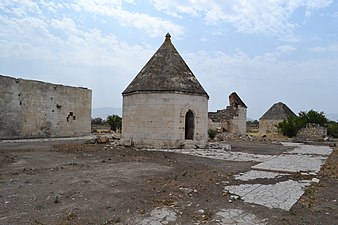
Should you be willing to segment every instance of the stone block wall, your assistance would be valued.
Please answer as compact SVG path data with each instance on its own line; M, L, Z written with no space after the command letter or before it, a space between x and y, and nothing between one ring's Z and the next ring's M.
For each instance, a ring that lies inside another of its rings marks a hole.
M91 126L91 89L72 87L36 81L20 79L4 76L0 76L0 139L30 138L51 137L65 137L89 135Z
M321 126L317 124L309 124L305 127L300 129L297 134L297 137L302 139L309 140L320 140L327 136L327 128Z
M238 109L234 109L232 110L236 110L236 115L231 115L231 118L225 117L226 118L222 118L218 119L221 121L213 121L210 117L208 120L208 129L215 129L221 132L225 131L232 133L244 135L246 134L246 124L247 108L239 106Z
M239 107L238 110L238 116L235 116L231 121L229 125L229 132L239 134L245 135L246 133L246 121L247 109L243 107Z
M150 147L173 148L178 148L184 143L205 145L207 141L207 130L208 120L207 116L208 112L208 98L205 96L191 95L176 93L140 93L138 94L127 95L123 97L123 104L122 141L131 143L138 147ZM193 140L185 141L185 116L189 109L193 112L195 120L195 128Z
M276 126L279 123L283 121L284 120L278 119L280 120L272 119L260 119L259 124L259 131L261 134L278 133L278 130Z

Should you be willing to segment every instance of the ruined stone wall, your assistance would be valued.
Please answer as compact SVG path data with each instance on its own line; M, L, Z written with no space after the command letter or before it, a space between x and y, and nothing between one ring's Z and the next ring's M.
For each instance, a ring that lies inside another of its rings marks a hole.
M221 122L217 122L211 121L213 120L209 118L208 121L208 129L214 129L212 130L222 131L223 126Z
M220 118L221 122L215 121L217 122L213 121L210 117L208 120L208 129L215 129L222 132L224 131L232 133L245 135L246 133L246 123L247 109L244 107L239 106L238 109L233 109L236 110L236 115L232 115L231 118L223 118L225 119Z
M238 109L238 116L236 116L230 121L229 126L229 132L239 134L245 135L246 133L246 121L247 109L243 107L239 106Z
M91 90L84 88L79 88L53 84L36 81L20 79L4 76L0 76L0 139L30 138L49 137L65 137L89 135L91 126Z
M207 130L208 120L207 116L208 112L208 100L206 96L190 95L175 93L145 93L141 94L137 94L127 95L123 97L123 106L122 139L124 143L129 142L138 147L150 147L173 148L177 148L181 147L181 144L206 144L207 140ZM185 140L185 115L190 110L194 113L195 121L194 120L195 127L193 141Z
M259 124L259 131L261 134L278 133L278 130L276 126L279 123L283 121L284 120L278 119L280 120L264 119L260 119Z
M309 124L305 127L300 129L297 134L297 137L302 139L309 140L318 140L323 139L326 135L327 137L327 128L321 126L317 124Z

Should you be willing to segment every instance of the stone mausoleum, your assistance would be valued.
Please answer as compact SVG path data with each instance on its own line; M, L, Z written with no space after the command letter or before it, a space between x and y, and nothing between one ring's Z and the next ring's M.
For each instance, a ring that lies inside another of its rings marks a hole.
M277 102L279 103L276 103L267 110L259 120L259 131L261 134L278 133L278 130L276 126L285 119L290 116L296 116L296 114L285 104L281 102Z
M139 147L179 148L184 147L191 147L197 145L204 145L207 143L208 115L208 95L178 52L175 48L171 41L171 36L167 34L164 42L161 46L124 91L123 92L123 108L122 139L123 143Z
M86 88L65 86L37 81L21 79L0 75L0 139L33 138L60 137L66 137L90 135L91 129L91 103L92 91Z

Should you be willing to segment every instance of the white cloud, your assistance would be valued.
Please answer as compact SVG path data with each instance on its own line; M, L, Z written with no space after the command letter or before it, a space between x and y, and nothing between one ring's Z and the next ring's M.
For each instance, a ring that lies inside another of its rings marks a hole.
M288 45L281 45L283 46L279 46L278 45L277 50L282 53L289 54L295 51L296 49L295 47Z
M202 16L207 23L215 23L224 22L232 24L239 32L272 34L280 36L289 36L298 25L296 22L291 22L290 18L297 9L304 6L307 10L305 17L309 17L312 13L310 11L324 8L331 4L332 0L282 0L272 1L250 0L237 0L219 1L211 0L207 1L203 0L185 0L178 1L156 0L152 0L155 8L173 16L180 17L184 14L192 16Z
M306 11L305 14L306 19L307 18L311 17L312 13L311 11Z
M149 14L134 12L130 12L122 8L122 1L118 0L113 1L103 0L98 0L94 1L88 0L78 0L76 7L77 9L81 8L84 10L92 13L110 17L117 19L122 26L131 27L143 30L152 36L161 36L169 31L177 37L182 36L184 32L184 28L182 26L172 23L171 21L165 20L161 18L148 15ZM127 3L131 3L136 4L132 1L126 1Z
M57 29L63 30L68 33L74 34L78 32L78 30L74 21L70 18L64 18L60 20L58 19L52 19L51 22L51 26Z
M10 58L11 57L19 57L22 59L43 61L46 63L56 63L65 65L70 64L76 65L97 66L118 65L118 67L125 67L129 68L131 64L139 62L143 55L149 55L148 50L138 45L130 45L125 42L119 40L112 34L103 34L99 29L82 30L76 26L76 22L71 18L68 17L51 19L42 16L36 17L27 16L22 18L9 17L0 15L0 31L0 49L2 49L2 57ZM67 35L58 34L61 32L54 32L55 29L62 32ZM135 61L131 61L130 58L135 58Z
M169 15L176 17L182 18L182 14L187 14L193 16L198 16L199 13L209 7L208 1L202 0L189 0L185 1L177 0L168 1L160 0L152 0L152 2L154 6L157 10L163 11Z
M189 65L210 96L209 105L209 110L213 111L224 107L227 103L227 97L231 92L236 91L248 106L248 115L256 119L260 117L273 103L281 101L286 103L296 112L317 108L321 110L327 108L330 104L329 100L323 100L322 95L334 96L338 93L335 87L335 81L337 81L335 75L338 70L338 65L335 59L317 60L283 60L278 57L278 52L272 53L268 53L258 57L250 57L244 53L240 53L233 55L227 55L223 53L212 54L205 52L198 53L192 53L183 55Z
M327 51L327 49L323 47L316 47L309 49L311 52L318 53L323 53Z
M338 55L338 43L333 43L335 44L332 44L328 46L324 47L320 46L312 48L309 49L309 51L316 53L337 53Z
M306 0L305 3L307 8L312 9L317 9L324 8L328 6L332 3L332 0Z

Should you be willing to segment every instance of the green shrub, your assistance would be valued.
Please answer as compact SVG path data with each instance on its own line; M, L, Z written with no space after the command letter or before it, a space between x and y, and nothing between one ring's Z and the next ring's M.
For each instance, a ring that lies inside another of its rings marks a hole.
M317 112L313 110L311 110L307 112L303 112L303 111L299 113L299 116L292 116L288 117L278 124L276 126L281 133L285 136L290 137L295 137L300 129L304 127L308 124L318 124L321 126L325 126L328 122L328 121L323 112Z
M278 130L285 136L289 137L290 138L296 136L297 133L300 128L299 122L299 118L295 116L289 116L277 125Z
M213 129L209 129L208 131L208 135L210 139L214 139L216 137L217 131L218 130Z
M103 119L101 118L95 118L91 120L91 124L96 124L100 125L104 123Z
M328 136L331 136L335 138L338 138L338 123L332 121L332 122L329 123L327 128L327 132Z
M116 115L110 115L112 116L108 116L107 119L107 123L110 125L111 129L111 130L116 131L117 129L121 129L122 127L122 118L120 116Z

